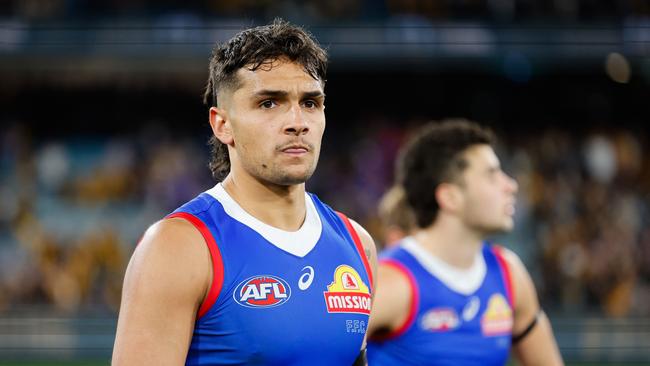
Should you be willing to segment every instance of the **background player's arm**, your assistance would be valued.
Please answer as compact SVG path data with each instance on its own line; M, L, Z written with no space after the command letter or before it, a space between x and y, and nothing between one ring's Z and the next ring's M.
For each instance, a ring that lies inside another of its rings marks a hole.
M136 249L127 268L123 290L112 363L116 365L180 365L185 363L198 308L210 284L211 276L211 265L209 251L200 233L189 223L181 219L167 219L156 224L149 229Z
M412 293L408 278L400 271L391 266L380 264L377 273L381 285L375 288L375 293L370 320L367 333L370 337L377 336L394 331L405 322L409 314Z
M541 309L533 282L527 270L516 254L504 248L503 252L510 269L514 287L515 304L514 315L513 335L522 334L538 315L537 323L527 335L512 346L514 353L520 365L564 365L557 344L553 334L550 322Z

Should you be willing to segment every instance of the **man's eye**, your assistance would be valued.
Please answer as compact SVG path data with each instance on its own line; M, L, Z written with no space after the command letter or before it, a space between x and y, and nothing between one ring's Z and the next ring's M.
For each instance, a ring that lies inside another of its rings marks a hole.
M274 107L275 106L275 102L271 100L265 100L259 105L263 108L269 109Z
M307 108L315 108L317 107L317 103L315 101L311 100L308 100L304 102L304 106Z

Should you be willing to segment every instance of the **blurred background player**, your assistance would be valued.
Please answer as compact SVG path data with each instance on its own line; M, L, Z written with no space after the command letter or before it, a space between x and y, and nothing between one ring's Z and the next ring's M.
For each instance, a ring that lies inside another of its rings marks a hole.
M371 342L368 353L371 365L469 365L505 365L512 347L519 361L525 365L561 365L562 361L548 319L541 310L533 283L525 267L513 252L485 241L488 235L512 230L517 183L503 171L493 148L494 138L492 132L474 123L462 120L451 120L436 124L425 125L402 151L398 169L398 184L403 185L406 198L416 218L417 230L382 255L378 275L381 284L376 294L369 331Z
M303 29L277 19L271 25L244 30L213 50L205 101L210 104L209 118L214 135L211 167L214 177L221 183L201 194L149 229L134 253L126 274L113 357L115 365L179 365L259 364L270 365L343 365L364 362L365 332L371 306L372 272L369 261L375 262L374 245L367 232L305 191L305 182L316 169L325 124L324 101L326 53Z
M381 198L378 207L378 215L381 222L384 247L387 248L395 245L402 239L410 234L415 227L415 219L406 199L404 190L400 185L395 185L388 189Z

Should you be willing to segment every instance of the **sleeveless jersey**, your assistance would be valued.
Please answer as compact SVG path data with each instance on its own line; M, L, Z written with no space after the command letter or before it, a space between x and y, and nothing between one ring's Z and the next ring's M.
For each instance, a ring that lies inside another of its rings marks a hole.
M346 217L333 211L314 195L306 194L307 215L302 228L295 232L283 231L263 223L247 213L218 184L178 209L167 217L180 217L189 221L202 233L211 253L214 274L212 286L198 313L185 365L351 365L360 352L371 307L372 276L358 236Z
M403 240L401 244L380 255L380 264L391 266L400 271L409 279L412 295L410 312L404 324L394 332L380 339L371 339L368 346L368 359L371 366L394 365L503 365L508 361L513 321L512 290L507 265L500 252L500 247L485 243L475 260L473 279L464 283L456 281L457 286L453 286L453 275L441 273L442 264L435 270L436 263L444 263L426 252L410 237ZM471 287L463 287L468 282L476 283Z

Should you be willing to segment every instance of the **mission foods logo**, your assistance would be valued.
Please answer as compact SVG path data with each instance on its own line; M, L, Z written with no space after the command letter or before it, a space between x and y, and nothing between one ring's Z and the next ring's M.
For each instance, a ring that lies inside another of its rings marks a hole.
M329 313L347 313L370 314L371 304L371 298L369 289L364 283L356 270L347 265L340 265L335 271L334 276L334 280L331 284L327 286L328 290L324 293L327 309Z
M290 298L291 292L289 285L286 281L276 276L268 275L257 275L249 278L238 284L233 294L235 301L241 305L247 307L255 308L268 307L273 307L278 306L286 302Z

